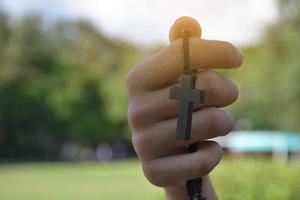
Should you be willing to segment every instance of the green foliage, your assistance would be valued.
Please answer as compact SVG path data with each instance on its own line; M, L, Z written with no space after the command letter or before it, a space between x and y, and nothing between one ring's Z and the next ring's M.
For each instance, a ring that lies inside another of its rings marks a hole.
M219 195L221 200L236 200L240 199L247 200L259 199L264 200L297 200L300 194L299 191L299 164L294 164L274 163L270 160L256 160L224 160L220 165L213 173L212 178L213 182Z
M287 130L300 132L300 125L299 121L300 117L300 78L300 61L299 57L300 47L300 42L299 38L300 34L300 6L299 1L288 0L281 3L281 11L280 20L276 23L270 26L266 31L264 39L259 45L244 49L245 63L242 68L229 74L239 85L241 94L239 102L230 108L233 112L237 119L246 119L250 121L250 128L257 129L264 129Z
M134 46L121 41L110 39L104 36L90 24L84 21L74 22L62 22L53 26L44 26L39 16L29 16L19 21L9 22L8 17L1 13L0 18L0 121L0 157L13 159L17 157L26 158L46 158L57 157L59 149L64 142L74 142L84 146L95 146L100 142L124 138L127 126L126 114L127 102L124 84L125 73L134 62L138 54Z

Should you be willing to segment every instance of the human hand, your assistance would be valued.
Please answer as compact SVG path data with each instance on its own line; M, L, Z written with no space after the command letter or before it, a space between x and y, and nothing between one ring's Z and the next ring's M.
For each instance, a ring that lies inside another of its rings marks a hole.
M243 57L240 51L230 43L222 41L205 40L193 37L189 39L190 45L190 68L198 70L197 77L196 88L206 91L205 103L200 105L194 105L194 109L192 127L192 136L190 140L184 141L176 140L176 126L178 107L178 102L169 99L169 88L177 84L182 73L183 57L181 39L175 41L154 55L142 61L138 64L128 73L126 83L129 99L128 120L132 128L132 141L136 152L142 164L144 174L151 183L157 186L164 187L167 193L168 198L173 199L184 199L184 181L204 176L208 174L219 162L222 156L222 148L215 142L205 140L219 136L224 136L232 130L233 126L233 120L230 114L219 109L225 106L229 105L236 101L238 97L238 90L236 85L231 81L211 69L220 68L229 69L239 67L243 61ZM186 146L195 142L199 144L198 152L186 154ZM172 28L170 35L174 35Z

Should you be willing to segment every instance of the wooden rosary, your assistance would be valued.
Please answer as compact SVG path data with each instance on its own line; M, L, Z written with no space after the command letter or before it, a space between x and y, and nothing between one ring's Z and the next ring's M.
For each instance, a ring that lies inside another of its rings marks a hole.
M193 108L193 103L204 103L205 93L204 91L195 89L195 84L197 77L196 71L190 70L190 48L189 41L190 37L201 37L201 29L199 24L194 19L185 17L180 19L176 21L177 26L181 28L173 27L178 33L177 37L183 39L182 45L183 53L183 73L181 76L181 82L180 87L172 87L170 90L170 99L179 100L179 110L177 124L176 134L176 138L180 140L189 140L191 136L191 131ZM186 183L187 192L188 196L188 200L207 200L202 194L202 177L190 180L189 179ZM186 147L188 153L193 153L197 151L198 146L197 142Z

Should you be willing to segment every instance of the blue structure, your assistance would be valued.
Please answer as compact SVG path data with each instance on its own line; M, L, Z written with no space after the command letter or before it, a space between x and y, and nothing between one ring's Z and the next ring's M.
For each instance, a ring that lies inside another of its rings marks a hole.
M286 132L272 131L236 131L229 134L225 141L225 145L230 151L238 153L268 153L279 152L300 153L300 134L290 133Z

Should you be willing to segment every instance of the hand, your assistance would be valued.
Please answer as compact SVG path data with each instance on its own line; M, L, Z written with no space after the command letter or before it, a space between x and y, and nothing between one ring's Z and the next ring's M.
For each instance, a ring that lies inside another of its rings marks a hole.
M135 150L142 164L144 174L151 183L157 186L164 187L166 191L168 199L185 199L186 195L184 187L184 181L207 175L219 162L222 156L222 148L215 142L205 140L219 136L224 136L232 130L233 126L233 120L230 114L219 109L232 103L238 99L238 90L236 85L231 81L211 69L217 68L223 68L227 69L239 67L243 61L243 57L238 49L228 42L203 40L198 38L190 38L190 64L192 69L198 69L196 87L206 91L205 103L201 105L195 105L194 108L191 139L187 141L181 141L176 139L176 126L178 106L178 102L169 99L169 88L177 84L182 71L183 56L182 49L182 40L177 40L156 54L142 61L133 68L128 74L126 83L129 99L128 120L133 130L132 140ZM213 190L205 177L204 186L204 191L208 199L214 199ZM196 142L200 145L196 153L186 154L185 146Z

